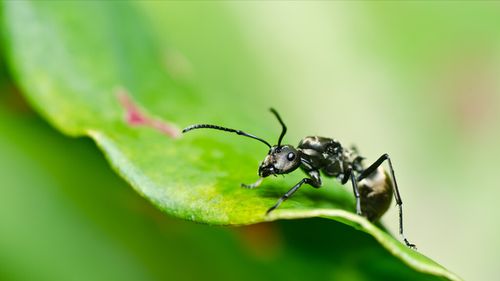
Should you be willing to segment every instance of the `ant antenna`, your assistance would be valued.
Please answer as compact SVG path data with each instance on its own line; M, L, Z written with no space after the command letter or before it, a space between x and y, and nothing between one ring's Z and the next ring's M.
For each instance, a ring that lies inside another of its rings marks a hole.
M281 145L281 142L285 134L286 134L287 128L277 111L273 108L270 108L270 111L275 115L282 127L282 131L279 137L278 143L278 147L282 146Z
M246 133L240 130L237 130L223 127L215 125L205 124L196 124L187 127L182 130L183 133L196 129L206 128L210 129L223 130L221 131L233 132L239 135L245 136L250 138L255 139L265 144L271 149L271 145L266 141L254 135Z

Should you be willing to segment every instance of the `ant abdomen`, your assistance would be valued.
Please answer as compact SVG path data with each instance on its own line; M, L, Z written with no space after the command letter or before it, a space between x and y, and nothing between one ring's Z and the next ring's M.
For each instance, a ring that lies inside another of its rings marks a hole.
M384 213L388 210L391 204L393 195L393 184L387 172L382 167L378 167L378 169L368 176L359 182L358 186L360 195L360 202L362 214L364 216L371 221L376 221L382 217Z

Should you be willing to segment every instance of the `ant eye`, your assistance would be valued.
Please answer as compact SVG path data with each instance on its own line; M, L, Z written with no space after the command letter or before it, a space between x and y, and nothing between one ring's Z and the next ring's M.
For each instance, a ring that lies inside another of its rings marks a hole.
M290 161L294 160L295 156L296 155L292 152L290 152L289 154L288 152L287 159Z

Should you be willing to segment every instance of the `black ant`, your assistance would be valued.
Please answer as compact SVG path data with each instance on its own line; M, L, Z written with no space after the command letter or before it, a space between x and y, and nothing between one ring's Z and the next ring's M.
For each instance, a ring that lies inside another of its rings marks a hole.
M410 243L403 234L403 219L402 202L391 161L388 154L383 154L373 164L365 169L362 163L364 158L359 156L355 148L347 149L334 139L316 136L308 136L301 140L297 148L290 145L282 145L281 143L287 128L277 111L272 108L270 110L278 120L282 127L281 133L278 140L278 144L273 146L263 139L256 136L242 131L209 124L196 124L183 129L183 133L196 129L207 128L231 132L258 140L270 148L266 157L259 167L258 173L260 178L254 184L240 184L244 187L251 189L258 187L262 182L264 178L270 175L287 174L300 167L309 176L301 180L280 198L275 205L267 210L267 214L279 207L281 203L290 197L305 183L317 188L321 187L322 183L320 175L320 170L326 177L335 177L343 184L351 181L356 199L356 213L372 221L377 220L389 209L393 193L399 209L399 231L406 245L411 248L415 248L414 244ZM387 160L392 181L381 165L386 160Z

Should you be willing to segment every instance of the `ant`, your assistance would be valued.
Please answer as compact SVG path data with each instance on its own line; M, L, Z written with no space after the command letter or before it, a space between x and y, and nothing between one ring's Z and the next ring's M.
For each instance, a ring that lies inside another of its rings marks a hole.
M281 133L278 140L278 144L273 146L263 139L245 132L216 125L204 124L192 125L183 129L183 133L196 129L206 128L231 132L260 141L269 147L268 154L258 168L259 179L253 184L240 184L245 188L252 189L260 186L264 178L271 175L288 174L300 167L308 176L302 179L280 198L272 207L267 210L267 214L279 207L282 203L293 195L304 183L316 188L321 187L322 183L320 175L320 171L327 177L334 177L342 184L346 184L350 179L356 200L356 214L366 217L371 222L378 220L388 209L394 195L399 211L399 231L406 245L411 248L416 249L415 245L409 242L403 234L403 217L402 202L396 181L392 163L388 154L383 154L372 164L365 169L362 163L364 158L358 155L356 147L349 149L343 147L336 139L316 136L309 136L302 139L296 148L290 144L282 145L282 140L287 131L287 127L276 110L272 108L270 110L278 120L282 127ZM387 160L392 181L381 164Z

